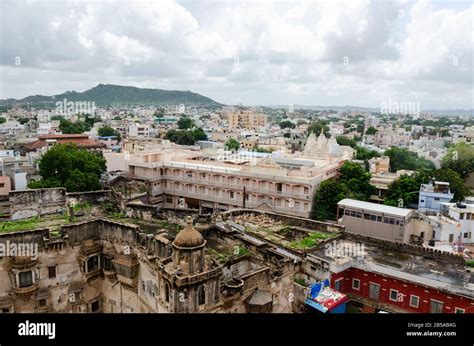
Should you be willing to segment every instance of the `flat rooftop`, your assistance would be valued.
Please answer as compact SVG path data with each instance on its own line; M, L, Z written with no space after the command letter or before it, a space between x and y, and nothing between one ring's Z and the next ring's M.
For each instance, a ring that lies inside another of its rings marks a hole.
M414 211L410 209L389 206L381 204L373 203L351 199L344 199L338 202L338 207L347 207L352 209L356 209L362 211L371 211L383 214L388 214L396 216L405 217L409 216Z
M358 244L360 246L356 249L362 249L361 253L357 253L358 257L345 255L342 251L333 256L328 254L325 248L312 252L312 255L332 262L342 270L352 267L358 269L380 274L406 281L471 297L474 297L474 279L473 274L465 270L464 266L452 264L448 265L444 262L429 258L419 255L415 255L384 248L375 245L347 240L335 240L337 246L355 249Z

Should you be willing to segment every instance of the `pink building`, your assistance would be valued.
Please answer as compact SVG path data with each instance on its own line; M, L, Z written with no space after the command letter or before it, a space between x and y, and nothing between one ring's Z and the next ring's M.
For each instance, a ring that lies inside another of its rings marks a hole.
M9 176L0 176L0 196L4 196L8 195L11 190L11 180Z

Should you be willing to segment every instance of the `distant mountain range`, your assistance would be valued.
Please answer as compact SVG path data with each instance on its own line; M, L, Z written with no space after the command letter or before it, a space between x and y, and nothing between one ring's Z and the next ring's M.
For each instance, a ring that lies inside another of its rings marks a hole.
M28 104L32 105L49 104L53 105L57 102L63 102L65 98L68 101L78 101L95 102L96 105L128 105L132 104L151 105L159 105L182 104L192 106L221 106L221 104L209 98L190 91L167 90L157 89L149 89L126 86L104 84L100 84L95 87L84 92L68 91L58 95L50 96L37 95L29 96L19 100L13 99L0 100L0 105L5 105L18 104L23 105Z

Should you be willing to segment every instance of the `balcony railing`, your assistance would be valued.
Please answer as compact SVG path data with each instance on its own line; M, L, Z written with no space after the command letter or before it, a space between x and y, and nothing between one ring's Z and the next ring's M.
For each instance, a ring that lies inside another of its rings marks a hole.
M230 184L226 182L213 181L208 179L200 179L178 176L166 175L162 177L167 180L172 181L188 183L192 184L203 185L215 188L226 188L239 191L243 191L245 185L239 184ZM252 186L245 186L246 192L251 192L260 194L289 197L301 199L306 200L310 200L310 194L299 193L288 191L281 191L265 188L260 188Z

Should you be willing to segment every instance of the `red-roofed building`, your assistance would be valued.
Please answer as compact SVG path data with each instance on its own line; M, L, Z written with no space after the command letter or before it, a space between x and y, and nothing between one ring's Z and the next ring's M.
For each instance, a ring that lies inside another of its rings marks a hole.
M38 136L38 140L32 142L25 145L25 151L29 152L31 151L35 151L40 148L57 144L72 143L76 144L79 147L90 149L104 148L106 145L95 140L91 140L87 135L81 134L55 134L53 135L44 135Z

